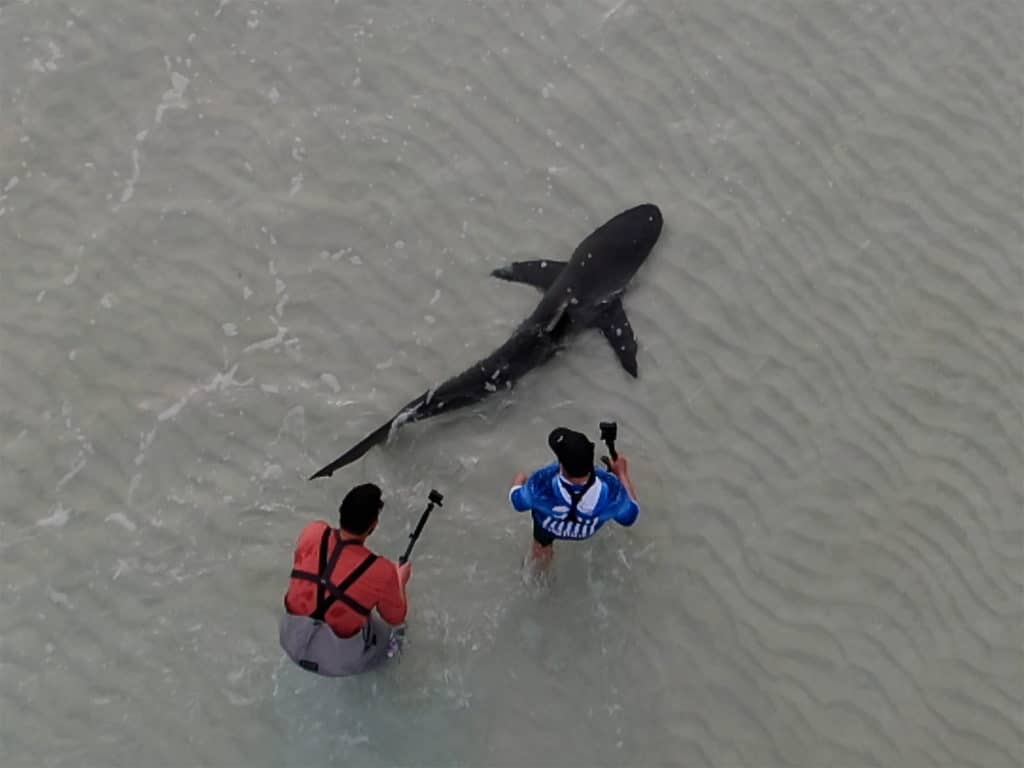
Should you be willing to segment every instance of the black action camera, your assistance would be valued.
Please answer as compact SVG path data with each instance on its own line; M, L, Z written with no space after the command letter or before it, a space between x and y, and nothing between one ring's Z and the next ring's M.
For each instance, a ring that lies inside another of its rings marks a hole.
M433 489L428 493L428 500L432 503L441 506L442 504L443 498L442 494L437 491Z

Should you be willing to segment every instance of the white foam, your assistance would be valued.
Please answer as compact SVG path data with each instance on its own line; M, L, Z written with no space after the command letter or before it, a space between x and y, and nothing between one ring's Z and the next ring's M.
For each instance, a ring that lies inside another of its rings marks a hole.
M36 526L41 527L64 527L68 522L70 515L70 510L59 504L56 509L48 517L40 519L36 522Z
M136 524L130 520L127 516L120 512L116 512L106 515L105 522L112 522L117 524L129 531L134 532L137 528Z
M140 176L140 153L138 147L134 147L131 152L132 164L132 175L127 181L119 202L123 203L127 202L134 196L134 187Z
M172 72L171 77L172 87L163 93L161 104L157 106L154 118L155 123L161 123L164 112L168 109L187 109L188 104L184 97L185 91L190 82L189 78L176 72Z

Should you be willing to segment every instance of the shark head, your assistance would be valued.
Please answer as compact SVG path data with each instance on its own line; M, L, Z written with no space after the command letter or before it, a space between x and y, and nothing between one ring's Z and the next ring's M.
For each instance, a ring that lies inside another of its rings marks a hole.
M651 252L661 233L663 221L659 208L652 204L642 204L617 215L589 235L575 250L566 268L560 276L558 290L564 291L572 304L578 306L579 312L586 313L588 308L594 308L613 300L621 294Z

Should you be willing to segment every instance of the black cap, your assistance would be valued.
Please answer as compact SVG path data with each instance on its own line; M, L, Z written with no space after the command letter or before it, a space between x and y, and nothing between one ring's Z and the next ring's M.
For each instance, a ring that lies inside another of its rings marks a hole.
M549 445L555 454L566 473L571 477L582 477L588 475L592 472L594 463L594 444L583 434L564 427L558 427L550 433L548 440Z

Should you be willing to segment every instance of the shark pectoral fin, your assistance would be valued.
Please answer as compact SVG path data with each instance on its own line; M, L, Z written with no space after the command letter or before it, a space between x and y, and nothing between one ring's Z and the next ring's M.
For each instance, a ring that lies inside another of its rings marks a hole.
M600 329L614 350L623 368L634 378L638 376L638 371L636 355L638 346L636 336L620 300L616 298L608 307L594 322L594 326Z
M566 263L552 260L534 260L518 262L493 270L490 275L512 282L524 283L535 287L542 291L546 291L560 274Z

